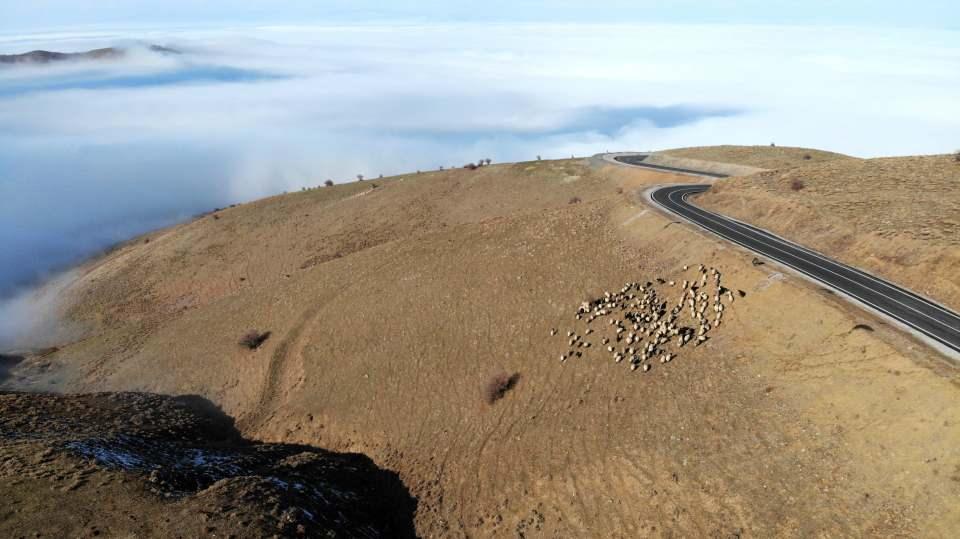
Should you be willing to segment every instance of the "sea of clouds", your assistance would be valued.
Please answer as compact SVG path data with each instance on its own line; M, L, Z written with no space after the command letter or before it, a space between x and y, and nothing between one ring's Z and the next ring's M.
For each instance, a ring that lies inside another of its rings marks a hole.
M70 52L109 46L130 47L124 59L0 68L0 297L22 296L23 289L121 240L220 206L333 181L453 166L488 157L498 162L711 144L769 144L809 146L864 156L943 153L960 147L960 31L710 25L441 24L241 27L229 29L97 31L24 35L0 34L0 54L42 49ZM146 50L146 44L170 46L184 53L167 56Z

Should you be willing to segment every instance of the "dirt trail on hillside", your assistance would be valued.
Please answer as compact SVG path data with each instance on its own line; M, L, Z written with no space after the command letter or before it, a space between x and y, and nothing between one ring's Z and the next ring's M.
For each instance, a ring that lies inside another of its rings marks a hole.
M151 243L134 242L86 268L75 286L69 317L91 329L84 339L64 345L51 359L72 365L69 389L132 389L205 395L234 417L246 436L368 454L379 467L396 471L417 500L416 528L423 537L850 536L949 536L960 527L960 389L956 371L894 329L812 285L750 262L752 255L651 210L638 193L654 183L690 182L692 178L617 167L593 168L579 160L516 164L379 179L375 190L364 182L265 199L151 235ZM550 334L583 329L574 316L580 304L631 282L683 281L683 266L702 264L722 270L724 286L739 293L708 341L644 372L594 353L561 364L568 342ZM492 375L519 372L520 382L491 406L482 393ZM237 342L250 328L273 333L257 351L243 348Z

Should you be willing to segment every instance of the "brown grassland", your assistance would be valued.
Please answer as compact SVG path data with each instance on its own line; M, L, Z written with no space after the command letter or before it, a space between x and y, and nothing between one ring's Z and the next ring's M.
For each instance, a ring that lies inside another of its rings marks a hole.
M202 395L224 408L245 437L364 453L380 467L395 471L417 501L416 530L423 537L853 536L950 537L960 528L960 378L957 370L928 348L830 293L772 267L751 265L752 255L647 207L639 193L652 184L695 181L691 178L565 159L416 174L340 185L254 201L148 235L84 266L66 296L65 316L84 333L43 360L64 367L57 390L129 390ZM955 307L955 222L935 222L956 206L924 193L935 207L908 220L866 215L860 187L828 180L833 172L887 170L885 163L838 158L820 152L777 148L776 155L754 156L748 165L802 167L727 182L704 202L807 240L801 220L821 219L806 198L827 200L843 214L817 227L870 222L903 246L944 284L929 289ZM743 291L708 342L644 373L613 362L602 350L559 363L580 302L633 281L681 279L683 264L720 267L730 288ZM519 381L489 402L487 384L502 373L518 373ZM252 327L272 335L253 349L237 344ZM45 377L29 373L29 360L19 374L21 384L47 384ZM884 173L883 194L904 191L893 173ZM783 182L802 169L806 188L795 193ZM721 159L739 152L718 149L688 157ZM770 202L777 213L749 213ZM889 274L913 284L906 270ZM858 193L840 202L842 190ZM738 205L740 195L757 202Z

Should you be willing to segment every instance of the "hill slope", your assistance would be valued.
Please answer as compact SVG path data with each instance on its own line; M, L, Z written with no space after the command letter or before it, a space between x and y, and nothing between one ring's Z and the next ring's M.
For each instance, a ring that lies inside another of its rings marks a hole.
M651 184L692 181L685 177L570 161L515 164L404 176L306 191L231 208L139 239L84 267L68 290L66 315L84 334L42 358L24 360L10 374L21 385L76 390L134 390L203 395L225 409L246 437L365 453L380 467L396 471L417 500L416 531L423 536L515 536L946 535L960 526L957 446L960 442L960 399L955 372L898 332L810 285L749 262L753 257L646 208L637 192ZM616 338L606 320L575 319L580 303L620 291L626 283L648 283L672 306L684 280L698 279L697 263L719 269L731 294L723 320L704 345L680 347L674 360L631 372L628 361L616 363L599 338ZM483 399L488 382L498 373L519 374L519 381L492 405ZM237 343L251 329L272 334L254 351ZM575 331L593 346L573 347L583 356L559 361L571 352L567 331Z
M833 161L846 161L856 159L845 155L826 151L807 148L774 146L742 146L725 145L719 146L680 148L667 150L659 153L674 157L734 164L767 169L781 168Z
M113 59L122 57L128 52L125 48L107 47L83 52L67 53L42 50L36 50L20 54L0 55L0 64L45 64L75 60L96 60ZM181 54L177 50L157 45L152 45L147 48L152 52L163 54Z
M802 167L770 171L718 183L712 190L697 200L706 207L767 229L845 262L869 270L960 311L960 165L950 156L924 156L858 160L833 160Z

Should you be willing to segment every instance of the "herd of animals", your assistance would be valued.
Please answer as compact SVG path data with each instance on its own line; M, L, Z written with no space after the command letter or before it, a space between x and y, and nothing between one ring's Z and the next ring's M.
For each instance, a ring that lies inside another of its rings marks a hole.
M602 297L581 303L574 316L579 324L587 326L579 331L575 328L566 332L566 349L559 357L561 362L583 357L594 350L608 354L616 364L627 361L632 371L648 372L656 361L666 364L676 358L681 348L689 344L695 347L707 342L710 333L721 326L725 310L734 300L734 292L721 284L721 271L701 264L692 270L696 272L692 279L678 282L657 278L655 283L628 282L617 292L605 291ZM667 295L670 291L658 292L657 285L676 290L675 302L669 301ZM691 266L683 266L684 275L691 272ZM559 334L555 327L549 332L553 337Z

